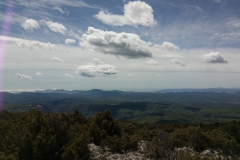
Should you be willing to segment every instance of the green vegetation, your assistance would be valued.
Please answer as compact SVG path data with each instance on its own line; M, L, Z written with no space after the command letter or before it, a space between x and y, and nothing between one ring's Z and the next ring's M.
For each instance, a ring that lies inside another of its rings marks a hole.
M240 93L234 93L143 93L112 91L93 90L89 91L74 91L66 93L61 90L62 93L22 93L16 94L6 93L2 93L5 101L4 106L6 110L0 111L0 160L15 160L67 159L81 160L88 159L91 155L87 145L93 143L101 147L103 151L110 148L113 153L124 153L130 151L136 151L138 148L138 143L142 140L147 141L147 146L143 154L154 159L190 159L194 160L201 159L200 152L207 149L216 151L222 155L240 155L240 121ZM194 156L189 153L182 153L176 152L176 148L182 147L186 147L194 149Z
M109 104L109 101L99 102L94 102L89 101L85 102L77 102L77 104L61 104L67 109L73 108L79 111L85 116L90 118L99 112L103 112L106 110L110 110L115 118L121 120L128 120L139 123L204 123L223 122L233 120L240 120L240 104L227 103L223 102L214 103L210 102L183 102L175 103L177 102L162 103L140 102L122 102L114 104ZM6 109L10 111L27 112L25 111L39 110L46 113L53 113L57 110L61 108L61 106L54 106L50 107L51 104L48 104L44 102L40 104L20 104L13 107L13 105L6 105ZM74 111L68 110L66 111L70 113Z
M112 91L92 90L90 91L73 91L73 93L21 93L15 94L7 93L3 93L5 102L5 110L17 112L25 112L35 110L39 110L45 113L60 113L65 112L72 113L77 110L87 117L92 117L99 112L103 112L106 110L110 110L114 118L121 120L128 120L139 123L207 123L222 122L240 119L240 94L238 93L181 93L140 93L130 92Z
M200 152L207 149L215 150L224 155L240 155L240 122L234 121L220 123L220 122L208 124L173 123L167 124L140 124L128 121L120 121L114 118L109 110L101 113L97 113L94 117L88 118L84 117L80 112L76 111L73 113L43 113L40 111L32 111L24 113L15 113L4 110L0 112L0 160L35 160L48 159L54 160L89 159L90 155L87 145L93 143L101 146L104 150L106 146L114 152L120 153L124 152L137 150L138 144L141 140L147 141L147 147L145 151L146 155L155 159L171 159L175 152L175 147L187 147L192 148L196 151ZM185 153L185 159L190 156Z

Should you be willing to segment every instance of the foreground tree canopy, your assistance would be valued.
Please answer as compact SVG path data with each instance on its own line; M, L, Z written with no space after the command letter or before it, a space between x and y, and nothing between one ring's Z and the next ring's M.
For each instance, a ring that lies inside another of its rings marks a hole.
M118 153L137 150L139 141L143 140L147 141L146 155L155 159L167 157L169 152L173 151L177 147L187 147L192 148L196 151L202 151L208 149L216 150L224 155L240 155L240 122L234 121L222 123L204 124L139 124L127 121L121 121L114 119L110 111L106 111L98 114L91 118L87 118L77 111L73 113L49 113L45 114L39 111L33 111L25 113L14 113L6 111L0 111L0 160L17 159L22 160L57 160L61 159L65 160L86 159L90 159L90 154L87 145L93 143L100 146L104 149L107 147L113 151Z

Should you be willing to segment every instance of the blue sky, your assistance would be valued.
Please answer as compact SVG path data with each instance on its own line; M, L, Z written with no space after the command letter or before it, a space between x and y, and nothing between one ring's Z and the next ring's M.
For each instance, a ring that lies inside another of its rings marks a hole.
M239 59L240 55L240 1L236 0L231 1L225 0L152 0L144 1L110 0L87 1L75 0L56 0L52 1L44 0L35 1L27 0L7 0L0 2L1 45L1 90L14 90L57 89L91 89L95 88L109 90L153 91L168 88L184 88L239 87L240 69Z

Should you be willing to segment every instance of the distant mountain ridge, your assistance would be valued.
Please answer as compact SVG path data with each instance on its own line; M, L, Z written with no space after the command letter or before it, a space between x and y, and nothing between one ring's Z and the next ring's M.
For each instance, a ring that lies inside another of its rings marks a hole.
M168 93L175 92L173 93L184 92L200 92L218 93L235 93L240 92L240 88L202 88L204 89L198 88L182 88L178 89L165 89L154 91L146 91L142 92L136 91L131 91L113 90L104 90L100 89L82 90L74 90L56 89L37 90L29 90L23 91L25 90L7 91L2 91L2 93L17 93L15 94L22 93L58 93L73 94L82 93L103 94L110 93L114 94L123 93Z
M59 113L66 112L71 113L77 110L83 114L84 116L91 117L98 113L106 110L110 110L115 118L125 120L130 120L143 123L146 122L174 123L181 122L212 122L228 120L240 120L240 92L236 89L225 89L219 88L217 89L204 89L200 90L192 89L170 90L164 90L157 92L128 92L115 90L105 91L99 89L87 90L74 90L70 91L61 89L59 90L40 90L32 92L11 93L7 92L2 92L4 103L4 108L10 111L19 112L23 112L35 110L39 110L45 113Z
M184 89L184 88L182 89L164 89L156 91L151 91L153 92L148 91L144 92L136 92L136 93L161 93L176 92L174 93L181 92L203 92L220 93L235 93L240 92L240 88L203 88L205 89L197 88L188 88ZM111 90L103 90L99 89L85 90L70 90L58 89L50 90L52 89L48 89L46 90L42 90L36 91L34 92L51 93L69 93L69 94L86 92L97 93L102 93L106 92L111 93L115 93L124 92L135 93L135 92L136 91L129 91Z
M167 89L154 92L140 92L122 91L114 90L106 91L98 89L88 90L72 90L72 91L60 89L50 90L51 89L45 90L39 90L32 92L22 92L18 93L2 92L2 95L5 103L22 103L37 102L39 103L49 101L53 101L67 99L72 99L92 101L101 100L99 101L106 100L122 101L143 102L152 102L175 101L180 101L184 100L193 101L199 101L222 102L240 102L240 89L210 88L208 89Z
M191 89L165 89L157 91L155 92L157 93L161 93L176 92L204 92L219 93L235 93L240 92L240 88L211 88L197 89L193 89L189 88Z

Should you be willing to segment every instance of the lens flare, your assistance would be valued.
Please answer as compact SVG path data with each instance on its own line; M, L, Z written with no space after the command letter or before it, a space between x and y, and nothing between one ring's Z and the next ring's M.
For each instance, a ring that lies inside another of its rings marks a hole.
M6 35L7 37L10 30L10 27L11 23L12 13L13 5L12 0L8 0L7 6L4 19L1 32L1 36L5 36L2 38L0 40L0 70L1 68L0 75L0 89L2 92L2 78L3 80L2 73L2 65L5 52L6 43L7 43L6 39L4 38ZM3 107L3 96L1 92L0 95L0 110L1 110L5 109Z

